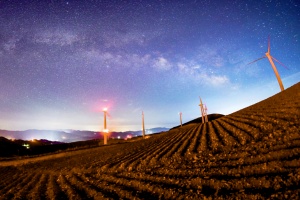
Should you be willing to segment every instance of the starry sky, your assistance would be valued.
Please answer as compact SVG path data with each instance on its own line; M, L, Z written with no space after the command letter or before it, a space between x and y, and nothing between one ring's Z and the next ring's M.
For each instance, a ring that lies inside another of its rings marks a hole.
M47 0L0 0L0 129L13 130L40 129L46 130L69 129L99 131L103 130L103 108L108 107L108 129L116 131L141 130L141 114L144 110L146 128L161 127L173 127L179 124L179 112L182 112L183 123L200 116L199 95L208 108L208 113L229 114L278 93L280 89L273 71L267 58L247 66L250 61L263 57L268 47L268 35L271 42L271 55L288 67L287 69L275 63L286 89L300 81L300 2L296 0L235 0L221 1L199 0L167 0L163 1L153 0L87 0L83 1Z

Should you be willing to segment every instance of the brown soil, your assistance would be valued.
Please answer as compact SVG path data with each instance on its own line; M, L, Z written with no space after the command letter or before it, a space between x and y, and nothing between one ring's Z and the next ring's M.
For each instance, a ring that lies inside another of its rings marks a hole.
M298 199L300 195L300 82L290 88L261 102L229 115L204 124L194 123L160 134L153 135L148 139L127 143L69 152L30 159L0 162L0 195L1 199L100 199L203 199L207 198L248 199L263 199L267 198L284 199Z

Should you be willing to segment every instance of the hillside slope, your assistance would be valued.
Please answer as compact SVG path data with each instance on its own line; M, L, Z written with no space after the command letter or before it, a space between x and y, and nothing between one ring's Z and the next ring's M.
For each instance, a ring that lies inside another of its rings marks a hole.
M295 199L300 196L300 82L282 92L256 104L229 115L204 124L191 124L164 133L151 136L151 138L134 142L79 151L63 153L52 157L18 161L0 162L0 193L4 199L16 198L20 197L24 198L47 199L53 198L72 199L100 199L104 198L113 199L119 198L128 199L183 199L188 198L192 199L215 198L236 198L243 199L264 198Z
M219 114L213 113L215 114L209 114L207 115L208 119L208 121L212 121L219 118L224 116L223 114ZM182 124L182 126L183 126L195 123L202 123L202 117L201 117L194 119ZM180 124L179 126L176 126L170 129L171 130L176 128L180 128Z

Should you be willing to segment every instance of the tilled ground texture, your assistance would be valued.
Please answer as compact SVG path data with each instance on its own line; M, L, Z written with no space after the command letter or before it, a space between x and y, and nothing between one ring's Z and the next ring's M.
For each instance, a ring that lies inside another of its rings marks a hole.
M151 136L151 138L134 142L96 148L74 152L68 152L58 155L32 160L19 160L7 162L0 162L0 199L203 199L208 198L221 199L226 198L231 199L298 199L300 194L300 83L266 100L232 114L204 124L192 124L161 134Z

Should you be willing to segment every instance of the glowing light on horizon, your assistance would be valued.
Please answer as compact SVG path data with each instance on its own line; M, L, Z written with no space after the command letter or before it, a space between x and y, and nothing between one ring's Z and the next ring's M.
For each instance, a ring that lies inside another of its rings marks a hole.
M127 135L125 139L125 140L133 138L132 137L132 135Z
M109 133L109 129L104 129L103 132L105 133Z
M28 150L30 147L30 145L28 144L23 144L22 146L26 147Z

